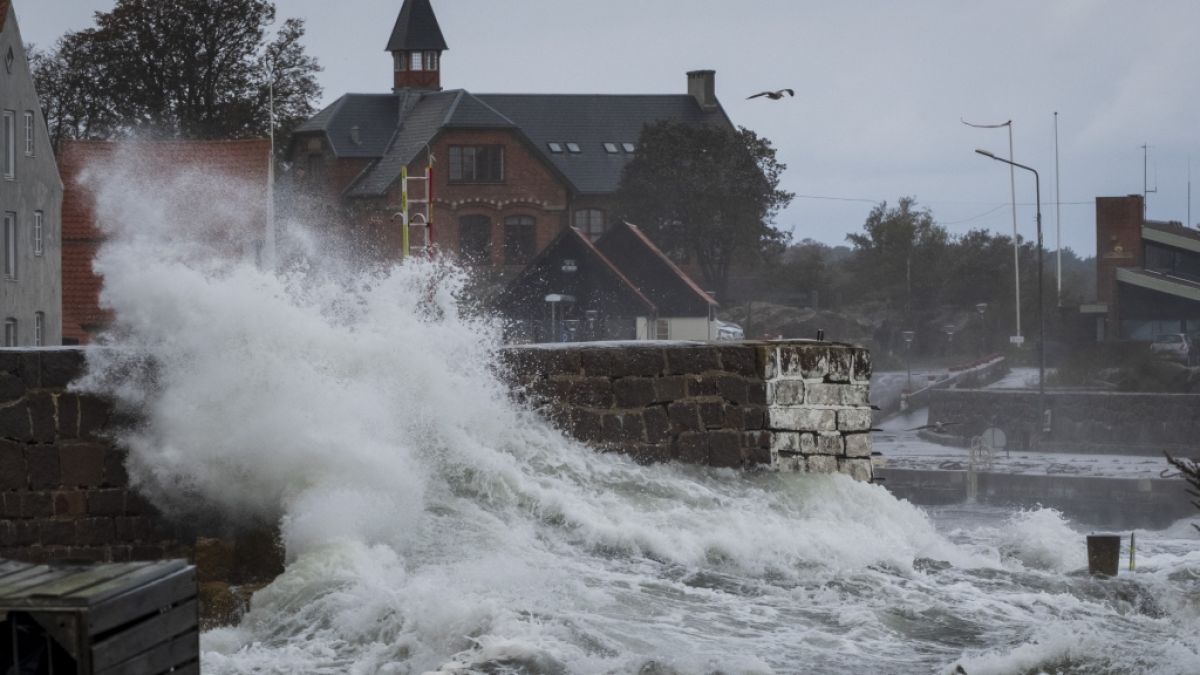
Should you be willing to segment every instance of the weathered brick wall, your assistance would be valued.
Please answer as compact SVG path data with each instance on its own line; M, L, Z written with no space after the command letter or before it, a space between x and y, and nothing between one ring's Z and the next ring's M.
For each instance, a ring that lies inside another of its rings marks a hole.
M104 435L119 419L108 401L67 391L65 386L82 372L83 351L76 349L46 349L42 350L0 350L0 557L39 562L57 559L120 561L190 555L188 540L177 526L164 520L147 501L129 487L124 465L125 453Z
M595 447L627 453L645 462L678 461L722 467L761 467L784 471L848 474L860 480L872 479L869 401L870 357L868 350L843 344L791 341L787 342L697 343L653 342L512 347L503 352L507 375L523 397L539 407L568 434Z

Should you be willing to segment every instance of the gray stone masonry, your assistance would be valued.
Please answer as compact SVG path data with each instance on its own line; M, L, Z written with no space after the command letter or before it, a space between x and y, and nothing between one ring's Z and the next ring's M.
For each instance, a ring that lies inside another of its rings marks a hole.
M864 481L872 480L869 393L871 362L867 349L836 343L807 341L698 343L648 341L614 344L593 343L513 347L503 350L501 370L520 398L537 407L568 434L601 450L624 452L644 462L676 461L734 468L765 468L791 472L843 473Z

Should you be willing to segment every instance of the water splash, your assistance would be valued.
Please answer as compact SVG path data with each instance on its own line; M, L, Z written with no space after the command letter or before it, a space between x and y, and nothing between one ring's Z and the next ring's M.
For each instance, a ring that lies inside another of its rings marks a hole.
M89 175L107 238L95 264L105 280L102 302L116 313L109 339L121 349L90 353L85 389L117 397L142 411L147 423L125 435L132 478L161 505L179 510L200 502L230 517L280 522L290 562L282 577L257 594L243 624L204 635L206 672L406 673L433 672L619 673L786 672L792 670L926 672L996 645L1024 644L1041 629L1111 617L1115 609L1073 588L1062 574L1073 562L1046 558L1045 544L1019 547L1013 570L998 550L1048 524L1017 520L1000 534L983 530L955 543L940 535L924 513L878 488L837 477L748 474L673 465L647 467L581 447L511 401L494 371L501 333L495 321L463 311L464 273L445 263L425 261L363 269L327 233L290 223L280 270L264 270L249 257L256 234L227 228L250 195L226 179L118 160ZM1114 630L1137 636L1170 634L1171 625L1140 617ZM153 361L152 370L130 369L131 355ZM1171 662L1200 663L1193 650ZM1052 537L1066 525L1049 523Z

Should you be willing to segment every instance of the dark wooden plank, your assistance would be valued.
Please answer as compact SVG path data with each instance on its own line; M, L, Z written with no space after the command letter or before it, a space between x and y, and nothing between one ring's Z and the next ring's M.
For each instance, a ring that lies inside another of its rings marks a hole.
M77 595L80 599L84 599L90 604L97 604L142 586L155 580L169 575L188 566L187 562L182 560L173 560L143 563L134 563L142 566L137 569L121 577L83 589Z
M161 644L128 660L116 664L104 670L95 670L95 675L157 675L167 672L171 667L186 664L191 660L196 658L195 647L198 643L198 631L191 631L169 642Z
M4 584L0 586L0 607L5 607L6 598L10 595L18 592L24 588L51 580L60 576L61 572L44 565L40 565L15 574L6 579ZM13 604L9 609L18 609L27 605L28 600L24 600Z
M96 636L105 631L175 604L194 598L197 593L197 586L195 568L190 566L175 572L169 576L138 587L124 594L92 606L87 613L87 618L90 634Z
M34 564L4 559L0 559L0 583L3 583L4 577L14 573L34 566Z
M27 587L6 597L10 600L18 600L23 598L36 596L40 599L48 599L79 600L69 597L92 586L119 578L146 565L147 563L135 562L98 565L76 568L69 568L69 572L62 576L35 586Z
M92 658L93 668L99 671L131 658L198 626L198 604L196 600L191 600L162 614L152 616L145 621L95 644L92 649Z

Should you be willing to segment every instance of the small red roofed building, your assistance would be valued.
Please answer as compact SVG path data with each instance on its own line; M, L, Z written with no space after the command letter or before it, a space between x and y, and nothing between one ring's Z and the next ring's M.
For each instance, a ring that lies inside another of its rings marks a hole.
M247 196L245 208L226 225L243 233L249 232L257 250L241 252L250 255L261 255L270 242L271 159L269 140L122 142L64 140L59 150L59 164L64 185L62 243L63 341L67 344L88 344L111 320L111 315L99 302L102 280L93 270L93 262L105 236L98 222L96 196L84 177L89 168L102 170L115 162L132 163L145 168L149 173L195 171L236 181L239 189Z

